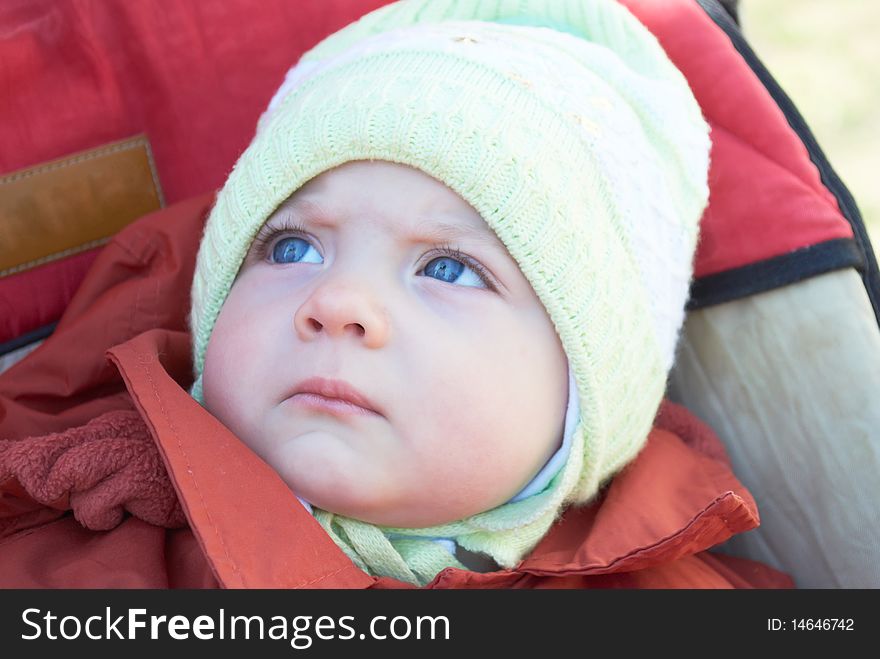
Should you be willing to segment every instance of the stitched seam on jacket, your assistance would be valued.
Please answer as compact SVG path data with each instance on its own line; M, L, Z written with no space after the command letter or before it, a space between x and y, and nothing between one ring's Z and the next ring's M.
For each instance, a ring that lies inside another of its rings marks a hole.
M291 587L293 589L298 589L305 588L313 584L317 583L326 579L334 576L344 571L349 569L354 566L344 566L330 573L325 574L319 577L313 579L296 585Z
M241 586L248 587L236 563L229 554L229 550L222 535L219 530L205 504L204 497L200 489L197 481L194 477L188 456L182 446L179 435L174 425L168 415L161 397L155 385L149 364L144 364L148 379L154 394L160 406L160 409L177 442L179 450L184 457L187 471L194 486L198 494L202 508L224 551L225 555L233 570L233 572L238 578Z

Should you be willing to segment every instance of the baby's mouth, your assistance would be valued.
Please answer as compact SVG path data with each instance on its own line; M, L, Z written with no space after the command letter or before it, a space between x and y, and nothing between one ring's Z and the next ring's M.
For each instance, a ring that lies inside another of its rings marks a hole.
M377 415L382 416L381 411L363 394L350 384L342 380L335 380L317 377L312 377L298 383L291 391L287 399L296 404L313 410L345 415L358 414Z
M339 416L360 415L378 416L378 414L373 410L362 407L342 399L325 397L318 394L304 392L296 394L289 399L292 403L305 409Z

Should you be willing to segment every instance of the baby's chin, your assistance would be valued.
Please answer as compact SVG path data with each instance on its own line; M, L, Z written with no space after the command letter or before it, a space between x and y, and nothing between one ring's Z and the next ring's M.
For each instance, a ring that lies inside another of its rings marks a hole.
M300 497L319 509L382 527L415 529L439 526L456 522L489 509L489 506L477 508L471 501L466 505L450 506L442 494L426 500L424 490L416 492L390 487L387 480L376 482L374 488L369 485L371 479L362 478L346 487L338 487L331 481L318 482L314 479L307 483L294 480L287 481L292 490Z
M433 496L429 502L424 500L424 491L414 492L407 488L397 479L370 470L370 465L361 464L352 469L331 461L325 461L321 469L310 469L302 462L298 463L298 468L287 469L282 475L286 483L295 494L317 508L339 515L379 526L398 528L424 528L457 521L468 515L468 511L462 511L439 505Z
M437 491L443 484L433 482L430 475L419 477L400 464L400 456L382 456L379 448L389 445L378 437L359 436L353 441L347 432L337 432L330 429L316 429L294 437L276 438L268 443L272 448L264 457L297 496L318 509L379 526L397 528L426 528L456 522L472 515L485 511L498 504L497 495L488 500L489 492L468 490L467 497L462 492Z
M379 526L399 528L421 528L455 521L459 518L449 516L455 513L437 514L430 514L412 497L397 491L387 481L379 482L365 476L362 471L361 478L352 481L310 478L290 478L285 480L293 492L316 508L339 515ZM340 481L347 484L339 487Z

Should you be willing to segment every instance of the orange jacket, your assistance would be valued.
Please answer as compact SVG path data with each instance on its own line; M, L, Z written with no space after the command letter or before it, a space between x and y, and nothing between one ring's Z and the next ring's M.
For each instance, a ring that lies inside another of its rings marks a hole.
M370 577L354 566L298 502L277 474L185 392L191 381L190 343L185 324L194 257L209 197L199 197L146 217L121 232L101 254L52 337L36 352L0 376L0 582L2 587L242 588L407 587L394 579ZM536 548L514 569L482 574L449 568L440 573L428 588L548 588L623 587L671 588L792 587L789 577L761 564L705 551L735 534L758 526L756 503L732 473L720 442L710 430L679 407L665 403L644 450L589 507L568 510ZM97 438L79 427L115 409L127 420Z

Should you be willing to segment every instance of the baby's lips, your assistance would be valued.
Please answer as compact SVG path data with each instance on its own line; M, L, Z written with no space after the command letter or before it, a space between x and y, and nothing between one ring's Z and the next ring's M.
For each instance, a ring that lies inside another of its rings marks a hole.
M342 400L380 415L384 416L381 410L371 400L349 383L345 381L318 377L312 377L297 383L289 393L288 398L292 397L297 394L304 393L316 394L325 398Z

